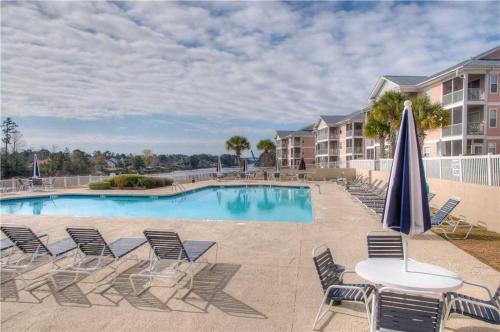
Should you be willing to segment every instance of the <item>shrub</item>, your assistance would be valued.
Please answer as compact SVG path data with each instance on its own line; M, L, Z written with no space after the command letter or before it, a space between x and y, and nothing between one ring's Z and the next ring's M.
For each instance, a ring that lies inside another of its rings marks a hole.
M106 180L95 182L89 184L89 188L95 190L99 190L115 188L121 189L130 188L148 188L146 189L161 187L165 186L169 186L173 184L173 180L166 178L161 178L147 177L142 175L134 174L122 174Z
M93 182L89 184L89 188L93 190L102 190L111 189L111 184L109 180L102 180L104 181L99 181Z
M118 175L114 177L113 178L113 182L115 187L122 189L125 188L129 188L138 186L139 179L144 177L144 176L136 174L121 174L123 175Z

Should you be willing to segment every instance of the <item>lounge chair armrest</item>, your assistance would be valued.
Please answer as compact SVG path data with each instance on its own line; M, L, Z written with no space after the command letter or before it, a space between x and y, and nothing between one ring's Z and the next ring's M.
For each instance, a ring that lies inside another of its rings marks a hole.
M339 285L335 284L330 286L326 289L325 294L327 294L333 289L354 289L362 292L365 299L368 299L367 293L363 287L350 285Z
M450 308L456 302L463 302L471 304L478 305L494 310L499 314L500 314L500 309L496 306L478 301L477 301L470 299L459 298L455 298L447 302L447 307Z
M488 300L492 298L493 296L490 290L486 286L470 282L464 280L463 283L469 285L474 286L480 288L481 288L487 292L488 296Z

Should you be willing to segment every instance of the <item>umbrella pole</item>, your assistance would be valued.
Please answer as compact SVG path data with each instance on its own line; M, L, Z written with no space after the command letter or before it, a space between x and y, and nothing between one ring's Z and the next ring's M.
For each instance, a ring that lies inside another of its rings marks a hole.
M404 264L404 271L407 272L408 270L408 245L407 236L404 235L402 236L403 240L403 246Z

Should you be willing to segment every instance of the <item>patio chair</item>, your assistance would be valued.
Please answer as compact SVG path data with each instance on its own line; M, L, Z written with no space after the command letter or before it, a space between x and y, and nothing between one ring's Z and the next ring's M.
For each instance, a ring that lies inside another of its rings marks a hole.
M449 239L466 239L472 230L473 225L468 223L463 220L449 220L448 218L451 213L456 207L460 202L460 198L450 198L431 218L431 225L435 227L435 229L439 229L443 230L443 234ZM452 237L448 234L453 234L457 231L459 227L464 227L468 229L464 237ZM452 228L452 232L447 232L445 228L442 226L447 225Z
M367 238L368 258L387 258L404 259L402 240L401 235L394 234L384 231L375 231L367 233Z
M431 192L428 192L428 200L429 202L434 198L436 194Z
M448 320L451 314L456 314L466 316L492 324L499 325L500 323L500 284L497 288L496 292L493 296L488 288L484 286L464 281L464 283L470 285L481 288L488 294L489 299L483 300L468 296L460 293L451 292L445 293L446 311L445 319Z
M112 280L107 288L101 290L101 294L111 287L112 287L118 274L118 268L126 261L131 260L138 261L137 256L130 254L144 244L146 240L142 238L121 238L109 244L104 239L101 234L96 228L88 226L71 226L66 228L67 232L77 245L78 250L75 253L72 263L62 268L52 270L50 276L56 291L60 291L75 283L80 275L93 276L94 283L98 283L95 277L96 273L103 270L108 267L113 270L112 276ZM74 279L58 288L55 274L65 274L74 275Z
M145 229L144 232L145 237L150 245L150 262L148 267L138 273L130 275L129 279L135 294L139 295L151 287L152 282L154 278L167 278L174 279L177 291L179 287L179 281L188 275L189 280L189 286L188 291L182 298L186 297L192 289L193 279L193 268L200 258L213 247L215 247L215 259L210 268L211 269L216 265L218 253L218 246L217 242L211 241L201 241L189 240L181 241L179 235L174 231L163 229ZM138 291L133 279L149 279L147 285Z
M320 281L324 295L323 299L313 324L313 330L316 330L316 325L325 315L331 308L334 303L340 301L349 301L353 302L364 303L369 324L370 324L370 304L371 296L374 292L374 287L368 284L343 284L343 278L346 273L355 273L352 271L344 271L343 267L335 264L332 257L330 249L324 244L313 249L312 254L313 259ZM329 307L323 313L323 308L326 303Z
M18 178L17 180L16 178L16 183L17 191L28 191L32 189L32 184L29 180Z
M3 224L0 229L14 245L11 249L10 253L7 257L6 261L2 263L2 271L12 272L14 277L2 280L1 284L19 276L24 284L28 286L23 274L47 263L51 263L58 267L57 262L66 257L68 253L76 248L74 241L70 238L63 239L49 244L49 236L42 234L36 234L29 228L25 226ZM14 255L14 248L18 249L19 255ZM41 238L46 238L45 243L41 242Z
M375 331L395 331L422 332L441 331L443 326L443 302L440 295L428 293L405 292L387 287L382 287L376 294L374 314L373 315L374 322L372 323Z

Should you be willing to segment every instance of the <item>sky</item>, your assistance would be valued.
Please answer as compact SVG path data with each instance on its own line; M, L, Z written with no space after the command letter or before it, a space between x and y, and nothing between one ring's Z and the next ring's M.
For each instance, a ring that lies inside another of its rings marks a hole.
M27 148L78 148L89 152L100 150L128 153L150 149L157 153L225 153L224 143L231 135L243 135L249 139L256 154L255 146L259 139L273 138L276 130L298 129L313 122L322 114L349 114L367 105L370 92L381 75L429 75L500 44L499 2L161 2L1 2L1 118L12 117L19 125Z

